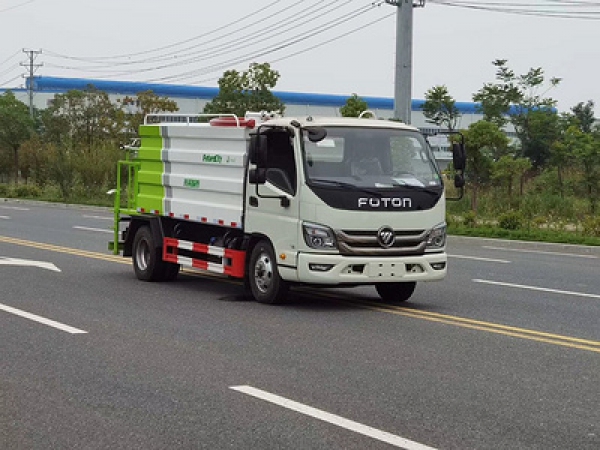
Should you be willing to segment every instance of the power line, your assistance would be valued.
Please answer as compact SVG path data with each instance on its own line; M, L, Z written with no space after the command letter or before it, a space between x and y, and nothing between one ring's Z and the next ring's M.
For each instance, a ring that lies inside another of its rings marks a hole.
M211 39L205 40L200 44L164 54L141 60L120 61L100 66L56 66L60 68L69 68L94 72L102 72L101 68L111 68L124 65L129 66L138 64L153 63L171 60L176 60L171 65L159 66L158 68L183 65L198 61L197 56L212 56L216 53L228 53L230 49L246 48L249 46L258 45L272 37L276 36L281 39L282 34L297 29L304 24L312 22L314 16L324 17L336 11L339 7L330 8L331 5L345 0L335 0L327 5L315 8L317 4L326 3L326 0L321 0L303 11L303 20L298 21L298 13L292 11L291 7L277 11L248 25L263 25L257 29L250 29L246 26L235 29L225 35L215 35L212 31L201 36L212 35ZM284 19L279 19L274 26L267 21L283 12L289 13ZM180 54L195 49L199 50L187 53L184 60L180 59ZM229 27L231 23L217 29L217 30ZM131 69L130 72L138 72L139 69ZM260 42L256 41L256 36L260 36ZM237 36L238 31L245 33ZM55 55L52 51L45 54ZM212 46L206 44L218 43ZM71 59L81 59L79 58L67 57Z
M444 6L476 10L528 16L546 17L568 19L593 20L600 20L600 11L586 10L585 11L568 9L570 8L589 7L600 7L600 4L596 2L586 2L582 1L568 2L558 0L554 1L546 0L547 3L543 4L500 2L471 2L456 0L430 0L431 3ZM558 7L564 8L559 10Z
M11 83L16 80L22 78L22 74L21 76L20 74L16 76L15 77L4 82L0 83L0 86L6 86L10 84L8 83Z
M37 0L29 0L22 3L8 7L4 9L0 10L0 13L6 12L11 10L16 9L36 1Z
M197 69L185 72L177 76L168 76L147 81L153 82L162 81L172 81L193 78L194 76L203 75L229 67L233 64L237 64L265 56L272 53L275 53L335 28L346 23L350 20L355 18L368 12L376 5L372 4L368 6L359 8L347 14L327 23L326 26L322 24L316 26L307 31L301 31L284 42L284 43L265 48L257 53L240 57L232 58L202 69Z
M332 6L332 2L324 2L329 4L322 7L323 0L304 8L303 14L290 12L284 19L279 21L279 26L265 25L258 30L245 28L237 31L246 31L245 35L228 34L231 38L216 45L202 48L186 54L184 58L178 58L172 62L165 64L134 68L108 74L97 67L88 69L89 72L106 73L96 78L110 78L147 72L156 72L181 66L195 64L224 56L228 56L243 53L243 56L234 56L224 61L216 62L211 65L167 76L157 76L148 81L172 81L186 79L216 71L224 67L280 51L293 45L297 45L309 39L343 25L372 10L378 4L369 3L338 16L332 20L315 22L314 15L320 19L340 10L341 6ZM70 70L86 70L82 67L47 64L48 67L55 67ZM276 38L278 43L269 46L267 42ZM310 29L302 28L306 25L315 25ZM261 50L251 51L258 46L262 46ZM286 36L293 31L298 32L291 36ZM210 41L219 41L218 36ZM260 22L264 25L264 17ZM139 62L131 62L132 66ZM197 48L197 45L189 48ZM304 53L301 49L298 53ZM114 67L108 65L104 67Z

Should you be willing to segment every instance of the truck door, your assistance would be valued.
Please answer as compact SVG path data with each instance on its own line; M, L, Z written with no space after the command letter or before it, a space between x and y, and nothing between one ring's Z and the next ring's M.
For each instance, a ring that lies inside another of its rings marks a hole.
M280 267L296 268L296 255L298 244L299 225L298 174L296 155L294 149L293 139L288 130L276 128L266 133L266 141L267 147L265 168L266 181L262 184L249 183L246 192L246 207L245 228L246 232L260 233L268 237L272 242L277 258L277 262Z

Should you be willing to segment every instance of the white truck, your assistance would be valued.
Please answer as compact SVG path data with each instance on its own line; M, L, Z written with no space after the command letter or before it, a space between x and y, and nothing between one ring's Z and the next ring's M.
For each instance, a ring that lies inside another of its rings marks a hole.
M246 288L259 303L282 302L290 285L335 286L374 285L383 301L403 302L412 295L417 282L443 279L447 272L444 182L425 138L416 128L392 121L362 118L271 118L259 113L242 118L225 114L219 116L150 115L140 129L140 146L128 148L127 158L119 163L119 176L115 199L114 239L109 246L116 255L132 256L134 271L139 279L147 281L168 281L176 278L181 266L221 273L244 281ZM465 160L464 145L454 144L455 185L462 189Z

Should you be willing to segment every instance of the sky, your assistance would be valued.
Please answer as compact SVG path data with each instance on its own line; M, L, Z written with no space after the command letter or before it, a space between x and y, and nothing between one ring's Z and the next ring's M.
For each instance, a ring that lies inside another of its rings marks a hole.
M15 88L23 85L30 56L22 50L42 51L35 55L35 75L207 86L215 86L226 69L247 70L250 63L268 63L281 75L274 90L280 91L385 97L394 96L395 61L396 7L382 0L168 0L0 0L0 88ZM494 59L505 59L516 74L524 74L531 68L542 67L547 78L563 78L559 85L546 91L546 86L538 92L557 100L558 111L567 111L577 103L592 100L596 103L596 117L600 115L600 1L520 0L501 1L427 0L424 7L414 8L412 98L423 99L426 91L434 86L445 85L455 100L469 102L482 85L495 81Z

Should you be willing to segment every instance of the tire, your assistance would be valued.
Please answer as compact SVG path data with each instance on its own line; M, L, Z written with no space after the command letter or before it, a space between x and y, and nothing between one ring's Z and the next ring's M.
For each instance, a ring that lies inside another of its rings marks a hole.
M288 291L289 285L285 281L281 279L278 272L276 259L272 245L266 240L261 240L254 247L251 254L248 273L248 282L252 295L257 302L269 304L276 304L281 303L285 300L285 296Z
M135 273L137 278L143 281L171 281L175 279L179 271L179 265L171 263L167 263L162 260L162 249L156 246L153 234L148 226L142 226L137 231L134 238L132 252L132 259Z
M168 282L176 280L177 277L180 270L180 266L181 265L162 261L164 262L161 263L164 264L165 268L162 276L161 281L165 281Z
M401 303L407 301L412 295L416 287L416 282L394 282L392 283L380 283L375 286L378 293L383 301L391 303Z

